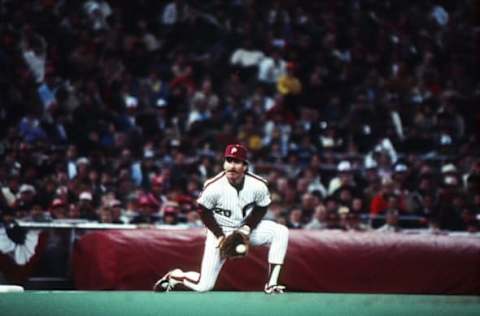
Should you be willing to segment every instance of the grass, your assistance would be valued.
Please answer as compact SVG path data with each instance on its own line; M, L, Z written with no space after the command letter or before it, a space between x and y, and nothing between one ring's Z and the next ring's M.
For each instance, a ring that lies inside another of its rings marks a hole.
M17 316L29 315L68 316L88 316L133 315L137 316L148 315L190 315L194 316L235 315L287 315L291 316L312 315L410 315L418 316L433 315L437 316L450 315L460 316L467 315L480 316L480 296L405 295L309 293L290 292L283 295L268 296L261 292L211 292L205 293L183 292L157 293L138 291L27 291L23 293L8 293L0 294L0 315Z

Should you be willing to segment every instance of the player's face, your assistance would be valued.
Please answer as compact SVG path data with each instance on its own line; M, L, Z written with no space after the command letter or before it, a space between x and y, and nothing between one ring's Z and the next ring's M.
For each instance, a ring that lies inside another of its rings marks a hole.
M242 161L237 159L231 158L226 158L224 162L224 169L226 173L227 179L232 183L239 183L243 178L247 169L247 165Z

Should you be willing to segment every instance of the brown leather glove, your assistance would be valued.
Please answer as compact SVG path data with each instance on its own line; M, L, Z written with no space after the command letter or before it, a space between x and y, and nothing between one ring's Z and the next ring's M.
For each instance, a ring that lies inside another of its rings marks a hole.
M222 259L230 258L230 259L243 257L247 255L249 248L250 243L248 235L245 234L237 230L232 233L221 240L219 246L220 251L220 255Z

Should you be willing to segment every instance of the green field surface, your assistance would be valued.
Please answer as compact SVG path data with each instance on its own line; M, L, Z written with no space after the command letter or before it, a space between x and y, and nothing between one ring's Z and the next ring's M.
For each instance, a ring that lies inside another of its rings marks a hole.
M78 315L87 316L134 315L138 316L147 315L190 315L195 316L212 315L287 315L291 316L308 315L411 315L417 316L432 315L438 316L447 315L465 315L480 316L480 296L405 295L363 294L303 293L295 292L270 296L260 292L211 292L205 293L183 292L157 293L138 291L27 291L22 293L0 293L0 315L11 316L36 315L55 316L73 316Z

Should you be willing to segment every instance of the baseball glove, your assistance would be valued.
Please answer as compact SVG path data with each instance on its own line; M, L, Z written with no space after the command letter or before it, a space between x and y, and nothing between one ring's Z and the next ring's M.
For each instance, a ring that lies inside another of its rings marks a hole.
M235 231L229 235L225 237L219 246L221 259L229 258L230 259L244 257L248 252L250 242L249 241L249 237L245 234L239 231Z

